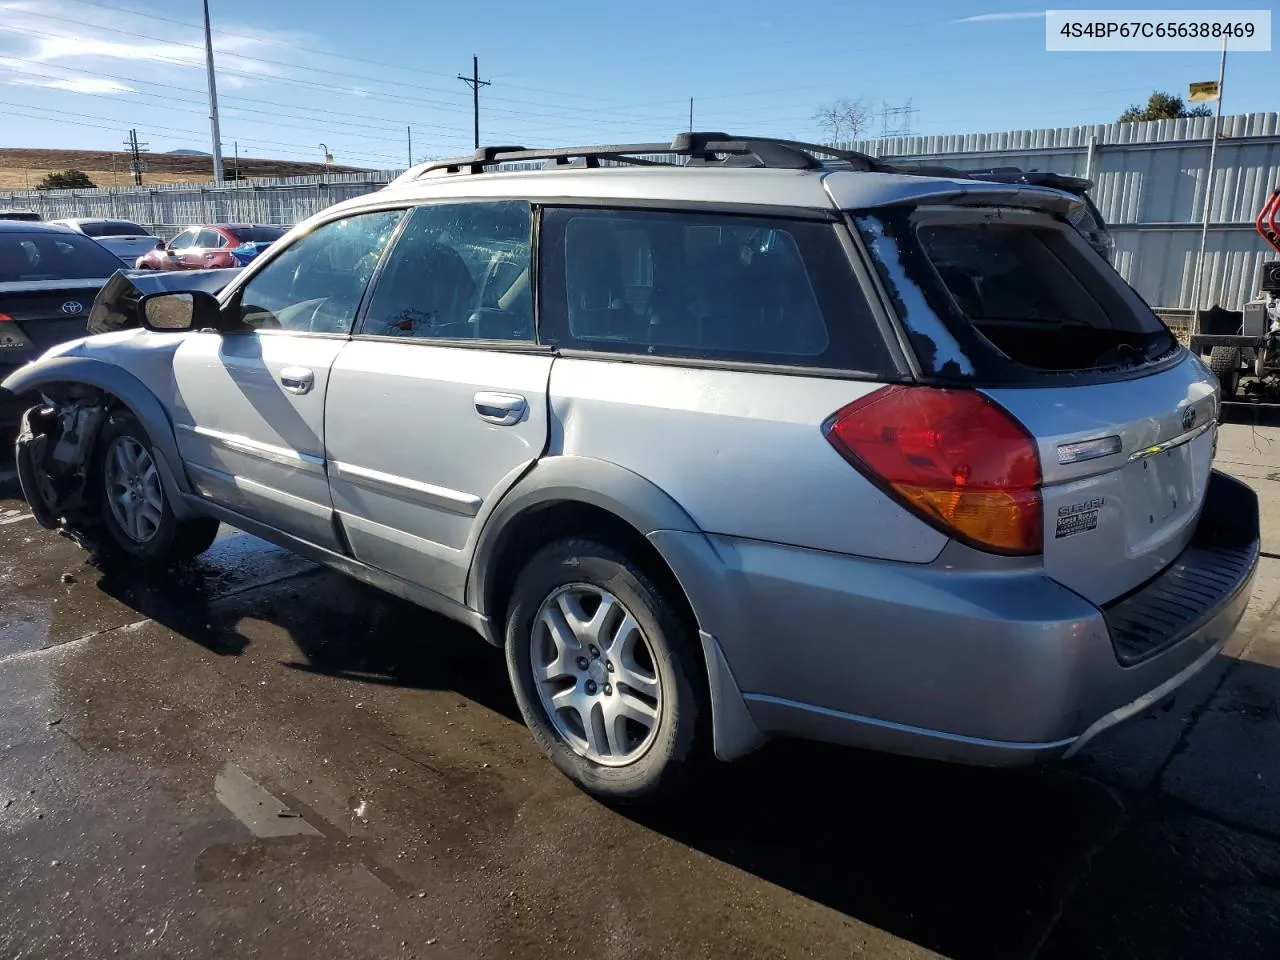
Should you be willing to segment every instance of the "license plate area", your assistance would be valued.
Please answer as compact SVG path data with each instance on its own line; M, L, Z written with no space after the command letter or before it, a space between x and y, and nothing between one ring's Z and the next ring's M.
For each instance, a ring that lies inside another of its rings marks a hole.
M1124 467L1123 506L1126 519L1127 542L1131 552L1142 553L1146 547L1164 539L1171 529L1182 526L1179 521L1190 517L1199 501L1193 444L1188 443L1129 463Z

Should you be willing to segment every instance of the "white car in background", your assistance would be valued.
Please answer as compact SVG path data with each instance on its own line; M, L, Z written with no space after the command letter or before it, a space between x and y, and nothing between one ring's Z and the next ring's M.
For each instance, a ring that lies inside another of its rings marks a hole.
M71 218L51 221L58 225L64 226L95 240L123 262L125 266L132 268L138 258L162 245L162 241L136 222L120 219L92 218Z

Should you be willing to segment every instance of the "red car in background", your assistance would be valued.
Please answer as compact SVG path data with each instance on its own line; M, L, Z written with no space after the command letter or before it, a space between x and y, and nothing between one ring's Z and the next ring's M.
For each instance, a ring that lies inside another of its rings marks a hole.
M246 224L213 224L189 227L160 247L138 258L135 264L135 269L154 270L185 270L231 268L244 266L286 232L288 228L281 226Z

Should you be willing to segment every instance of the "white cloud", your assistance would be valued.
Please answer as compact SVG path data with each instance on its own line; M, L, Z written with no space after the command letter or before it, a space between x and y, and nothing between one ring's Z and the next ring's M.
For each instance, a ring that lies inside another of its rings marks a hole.
M130 77L144 81L177 82L190 69L204 67L204 47L187 31L156 20L139 27L137 18L125 18L100 11L90 13L81 6L53 0L0 0L0 62L7 56L17 58L28 65L43 64L60 71L118 73L128 68ZM279 41L301 42L308 39L300 35L264 31L230 24L225 27L233 36L214 34L215 57L227 87L251 86L259 77L266 80L287 75L287 65L278 64ZM84 93L119 92L119 87L107 88L107 80L79 80L66 83L33 85ZM132 40L124 34L135 31L148 35Z
M87 94L136 93L135 88L126 84L110 80L90 78L68 79L49 78L33 79L12 79L4 81L14 85L37 87Z
M1002 12L986 13L961 18L949 21L954 24L996 22L1041 19L1046 17L1047 11Z

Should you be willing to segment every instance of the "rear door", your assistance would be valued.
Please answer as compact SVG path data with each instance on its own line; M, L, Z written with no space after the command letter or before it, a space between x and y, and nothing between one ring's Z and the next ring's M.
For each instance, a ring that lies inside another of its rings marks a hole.
M549 350L535 346L531 275L532 219L530 205L522 200L431 204L414 210L380 270L354 338L334 363L327 394L325 441L332 498L353 553L363 562L461 601L477 514L486 502L499 498L543 452L548 433L547 386L553 360Z
M202 269L208 266L209 254L228 244L227 239L218 231L208 228L203 228L195 235L192 246L181 249L178 253L178 258L184 269Z
M1092 601L1102 604L1132 590L1159 572L1185 548L1194 531L1207 485L1216 438L1217 386L1205 367L1183 349L1138 296L1067 223L1029 210L936 208L860 217L861 230L896 297L926 379L941 385L978 386L1019 420L1037 440L1044 483L1044 562L1046 573Z

